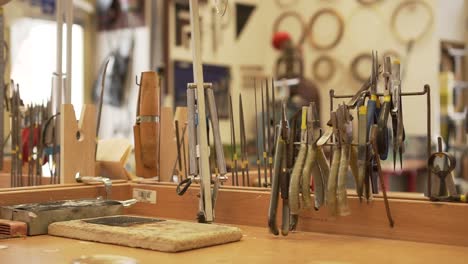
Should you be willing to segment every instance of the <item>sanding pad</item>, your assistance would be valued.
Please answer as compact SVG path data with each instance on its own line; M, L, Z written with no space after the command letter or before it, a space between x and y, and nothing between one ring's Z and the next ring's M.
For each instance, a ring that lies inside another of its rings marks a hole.
M50 235L119 245L131 247L148 249L166 252L176 252L217 245L238 241L243 237L240 229L236 227L223 226L215 224L204 224L171 220L167 220L135 216L116 216L104 217L89 219L58 222L49 225L48 231Z

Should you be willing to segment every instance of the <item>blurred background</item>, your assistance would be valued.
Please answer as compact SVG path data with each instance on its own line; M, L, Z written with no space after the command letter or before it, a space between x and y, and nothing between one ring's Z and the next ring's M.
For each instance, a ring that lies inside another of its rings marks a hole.
M223 143L228 147L231 138L228 103L228 94L232 95L233 105L238 106L238 94L242 94L245 115L246 137L250 144L249 153L255 161L255 139L262 138L255 134L254 78L258 84L266 78L298 79L299 83L289 85L277 85L277 103L286 100L291 111L312 100L319 102L322 126L329 120L331 88L339 95L354 94L368 78L371 70L371 50L378 51L380 58L387 55L400 60L402 65L402 91L407 92L420 92L426 83L431 86L432 135L442 135L447 143L447 149L458 157L457 176L461 187L468 178L468 170L466 106L468 102L466 53L468 2L461 0L263 0L228 0L225 16L218 15L212 1L200 0L202 55L206 82L213 83L220 121ZM189 1L179 0L74 0L72 101L78 114L83 104L96 102L104 62L111 58L106 78L107 83L99 138L124 138L132 142L137 103L138 89L135 79L141 72L150 70L158 72L161 78L162 105L170 107L185 106L187 83L193 81L191 65ZM4 6L5 37L8 48L7 75L21 85L22 99L27 103L41 103L50 97L51 77L54 70L56 43L55 0L13 0ZM405 127L407 136L405 159L409 161L402 173L395 174L389 169L388 176L391 190L398 191L422 192L424 187L425 147L427 134L426 96L407 97L403 102ZM294 69L285 69L284 61L294 61ZM239 117L234 115L236 134L239 135ZM335 106L342 101L334 100Z

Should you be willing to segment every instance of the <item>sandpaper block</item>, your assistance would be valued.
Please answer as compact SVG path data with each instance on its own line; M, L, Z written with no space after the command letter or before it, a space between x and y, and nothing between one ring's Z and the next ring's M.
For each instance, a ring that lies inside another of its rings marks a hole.
M204 224L171 220L167 220L144 217L119 215L121 216L114 216L62 222L57 222L49 225L48 234L52 235L83 240L99 242L166 252L177 252L217 245L238 241L243 237L240 229L236 227L223 226L214 224Z

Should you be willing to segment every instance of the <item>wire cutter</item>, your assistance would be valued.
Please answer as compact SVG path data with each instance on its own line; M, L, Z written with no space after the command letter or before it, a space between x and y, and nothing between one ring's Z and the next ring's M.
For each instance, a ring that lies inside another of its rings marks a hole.
M280 191L281 188L281 197L283 201L282 222L282 227L281 232L285 237L288 233L290 227L289 222L290 214L288 196L289 174L287 171L287 145L289 141L290 130L289 123L286 116L286 107L284 103L282 106L282 115L278 126L277 127L275 147L275 152L273 166L273 172L271 194L268 217L268 224L270 232L275 235L279 235L279 231L276 222L276 216Z

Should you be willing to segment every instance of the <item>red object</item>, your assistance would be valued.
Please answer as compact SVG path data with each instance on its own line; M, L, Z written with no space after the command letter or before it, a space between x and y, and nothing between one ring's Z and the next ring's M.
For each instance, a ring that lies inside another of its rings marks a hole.
M29 127L22 129L22 159L24 163L27 163L29 160L29 139L30 129ZM34 127L33 143L33 147L38 145L39 141L39 137L40 131L38 127Z
M272 40L272 44L275 49L280 50L284 42L292 40L291 39L291 37L289 33L285 32L279 32L275 33Z

